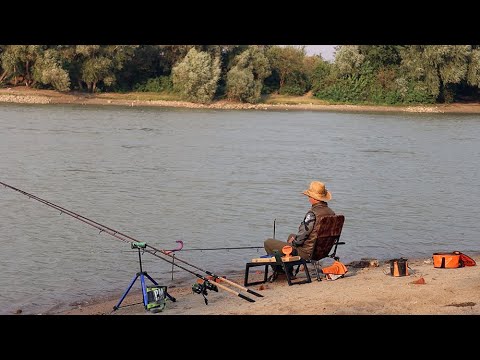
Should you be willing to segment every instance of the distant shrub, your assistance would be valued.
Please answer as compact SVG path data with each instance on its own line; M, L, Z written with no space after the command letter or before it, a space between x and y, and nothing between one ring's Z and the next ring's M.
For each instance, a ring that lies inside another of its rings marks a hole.
M320 90L316 93L316 97L337 102L363 102L368 101L370 97L369 95L372 83L372 77L367 75L361 75L358 77L353 77L339 78L336 82L331 84L331 85Z
M376 73L364 73L358 76L353 76L338 78L334 81L324 83L322 87L316 87L317 91L314 93L317 98L336 102L359 103L365 102L379 104L426 104L435 102L435 97L429 93L427 87L423 82L408 80L402 77L396 78L394 73L388 71L382 70Z
M404 103L418 104L435 103L437 98L433 95L428 93L429 92L425 89L420 87L414 87L410 90L409 90L407 94L403 100Z
M306 93L305 88L299 84L285 84L279 92L279 94L283 95L300 96Z
M289 95L300 96L306 93L310 88L310 83L305 73L299 71L295 71L287 75L284 86L280 89L279 93L283 95Z
M135 84L133 90L140 92L156 92L173 91L173 84L170 76L159 76L161 77L152 78L148 79L145 83L139 83Z
M250 102L252 103L257 102L260 97L261 83L255 82L254 77L252 72L247 69L241 69L234 67L227 73L227 95L229 99L239 100L243 102Z
M329 63L324 61L320 61L312 73L310 80L311 84L311 90L316 93L327 87L332 83L335 82L335 77L332 73L332 65Z

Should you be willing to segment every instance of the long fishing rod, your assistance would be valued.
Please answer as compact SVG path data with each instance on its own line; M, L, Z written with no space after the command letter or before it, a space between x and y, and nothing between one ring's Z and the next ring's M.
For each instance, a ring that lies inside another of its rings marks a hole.
M228 247L208 248L198 248L184 249L181 250L185 251L207 251L226 250L246 249L262 249L265 247L261 246L249 246L247 247Z
M208 251L227 250L247 249L261 249L265 248L262 246L246 246L244 247L227 247L207 248L197 248L187 249L183 249L183 251ZM273 239L275 239L275 227L276 219L274 219L273 226Z
M199 248L183 249L183 251L208 251L227 250L247 249L262 249L265 247L261 246L247 246L243 247L227 247L207 248ZM275 227L276 219L274 219L273 226L273 239L275 239Z
M140 241L132 237L122 233L67 209L46 200L2 182L0 184L15 191L19 192L24 195L40 202L87 224L100 230L100 233L105 232L114 237L122 241L129 243L136 242L140 242ZM209 279L206 278L169 260L159 255L159 253L172 257L175 260L185 263L185 264L198 269L214 277L214 279L219 279L239 288L248 290L248 292L260 297L264 296L240 285L218 276L210 272L208 272L173 255L165 251L146 244L149 249L145 249L145 251L198 277L208 283ZM253 303L255 301L239 293L216 282L217 286L242 298Z

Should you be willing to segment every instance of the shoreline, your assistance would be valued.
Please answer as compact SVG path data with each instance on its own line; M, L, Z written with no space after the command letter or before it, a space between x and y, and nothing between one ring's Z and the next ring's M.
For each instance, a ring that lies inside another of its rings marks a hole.
M202 295L193 293L190 287L197 281L193 276L189 284L168 287L168 293L176 298L176 302L168 301L164 310L156 314L145 310L142 303L141 291L138 287L131 290L118 310L112 311L123 293L112 294L70 303L68 308L55 306L40 315L155 315L159 316L172 315L480 315L480 292L478 264L480 260L480 254L467 253L477 262L477 266L454 269L434 269L431 257L408 260L410 276L396 277L390 276L388 261L379 261L379 266L357 267L355 261L347 264L348 272L345 277L334 281L323 280L318 283L312 273L312 283L289 286L285 278L280 276L275 282L249 286L248 288L265 296L257 297L234 287L228 288L242 293L254 299L254 303L248 302L220 288L218 292L208 291L208 305L205 305ZM240 271L228 278L243 287L243 272ZM252 271L250 281L263 279L263 271ZM304 276L299 272L299 279Z
M217 101L208 105L175 100L148 100L149 96L154 98L155 94L145 93L108 93L92 94L76 92L62 93L52 90L45 90L33 89L20 86L0 89L0 103L35 104L62 104L85 105L100 105L154 107L168 107L194 109L248 110L286 111L290 110L297 111L331 111L395 113L448 113L471 114L480 114L480 103L462 103L427 105L403 106L369 105L323 104L317 99L304 97L300 103L281 103L276 104L268 103L251 104L235 102L224 100ZM300 98L292 98L291 102Z

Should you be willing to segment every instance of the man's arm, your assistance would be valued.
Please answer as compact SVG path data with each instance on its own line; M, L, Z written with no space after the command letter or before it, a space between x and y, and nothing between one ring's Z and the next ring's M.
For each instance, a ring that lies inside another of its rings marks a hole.
M291 243L296 247L302 246L305 241L313 230L316 218L314 213L309 211L306 215L304 219L299 227L299 230L296 236L292 239Z

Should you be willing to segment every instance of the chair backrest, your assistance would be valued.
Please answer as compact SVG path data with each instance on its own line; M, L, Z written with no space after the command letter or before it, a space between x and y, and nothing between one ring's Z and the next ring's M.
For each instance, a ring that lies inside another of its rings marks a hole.
M335 245L335 253L336 251L336 246L339 240L345 219L344 215L338 215L330 215L321 217L316 241L315 242L311 257L311 261L312 260L316 261L328 256L333 246ZM336 254L332 254L333 257Z

